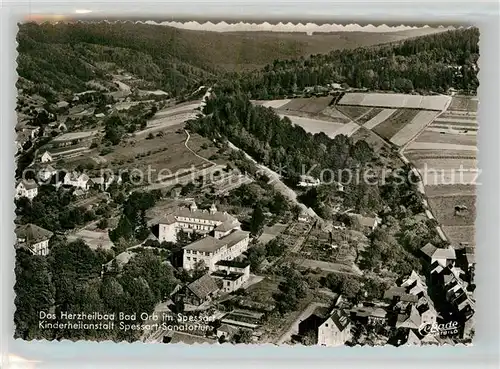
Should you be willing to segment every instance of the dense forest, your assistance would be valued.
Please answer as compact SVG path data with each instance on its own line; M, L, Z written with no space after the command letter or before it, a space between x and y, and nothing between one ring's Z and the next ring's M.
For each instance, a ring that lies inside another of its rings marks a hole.
M444 93L451 87L475 93L479 84L477 76L477 63L479 56L479 30L474 28L449 31L421 37L391 44L350 50L336 50L326 54L312 55L308 58L302 58L291 60L276 60L258 72L248 73L239 76L240 88L255 98L264 99L287 95L300 92L307 86L325 86L332 83L344 84L354 88L365 88L369 90L382 90L408 93L414 91L423 93L434 92Z
M19 76L36 84L30 88L47 98L59 91L85 91L88 81L109 81L112 68L122 68L157 87L176 95L191 91L198 86L210 84L217 80L238 81L241 88L255 98L263 99L297 93L310 86L325 86L330 83L342 83L351 87L393 91L441 92L451 87L473 92L478 88L477 69L479 31L475 28L442 32L416 38L386 34L349 33L344 35L330 34L290 37L285 34L231 34L189 31L168 27L128 23L89 23L43 24L27 23L20 26L17 38L19 56L17 61Z
M35 256L22 249L17 250L15 271L17 276L14 288L16 295L16 311L14 317L16 328L15 337L27 340L36 339L62 339L127 340L131 342L138 339L140 332L120 330L117 324L113 330L44 329L39 326L40 311L58 314L63 311L70 313L116 313L123 312L127 314L152 312L156 303L164 299L171 292L178 281L175 277L173 268L152 251L146 250L136 255L122 269L107 274L101 279L102 264L111 260L112 254L102 250L92 250L83 241L67 242L63 240L54 240L49 257ZM87 323L100 323L90 319ZM138 317L137 324L142 321Z

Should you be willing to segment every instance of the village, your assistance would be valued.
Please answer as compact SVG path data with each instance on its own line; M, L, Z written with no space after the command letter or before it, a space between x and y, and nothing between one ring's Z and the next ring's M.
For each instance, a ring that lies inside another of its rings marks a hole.
M418 345L466 342L472 337L475 302L471 296L474 289L474 249L465 244L461 249L437 247L429 243L419 251L426 275L413 271L404 276L368 276L359 267L362 254L370 243L370 235L379 227L385 226L377 214L363 215L342 207L341 201L333 210L338 220L325 222L311 209L298 201L296 197L322 184L318 178L306 175L300 177L296 188L293 192L267 169L255 171L256 164L235 150L184 130L184 122L200 115L211 90L203 86L194 92L189 102L177 102L162 91L144 91L135 76L120 69L110 85L80 93L51 105L34 96L20 103L19 120L16 126L19 172L15 190L16 205L21 209L41 199L69 194L71 201L66 205L85 215L81 221L55 229L47 229L31 223L19 224L16 230L18 248L25 248L35 255L48 256L53 236L83 241L93 250L114 250L113 259L102 266L102 276L118 273L136 254L153 249L172 268L188 276L155 306L155 313L167 318L178 313L196 318L178 321L172 329L144 330L141 339L146 342L235 343L264 342L329 346L352 345ZM111 240L110 231L118 227L124 202L136 192L154 193L158 201L144 213L148 234L140 243L121 245ZM300 98L324 96L333 91L336 101L345 93L341 84L333 84L326 89L306 88ZM135 182L135 177L151 166L155 173L168 168L168 173ZM266 211L256 209L255 198L267 200ZM368 294L368 283L374 279L378 291ZM125 132L113 125L115 118L128 127ZM334 190L340 196L345 190L339 182ZM297 298L289 303L284 296L288 292ZM236 170L242 163L250 170ZM360 281L354 287L347 279ZM209 322L204 325L192 320Z

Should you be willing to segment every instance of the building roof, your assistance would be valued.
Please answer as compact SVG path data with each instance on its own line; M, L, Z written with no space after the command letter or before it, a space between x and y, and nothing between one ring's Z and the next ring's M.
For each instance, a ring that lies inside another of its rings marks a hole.
M214 221L223 222L230 220L235 220L234 217L225 212L210 212L206 210L201 210L192 204L193 210L189 208L185 207L179 208L172 213L176 217L194 218L197 219L210 220Z
M447 248L437 248L432 257L436 259L445 259L449 260L452 259L456 259L456 254L454 248L452 248L451 246Z
M353 312L358 316L361 317L367 317L371 316L374 317L385 318L387 314L387 313L384 309L377 307L366 307L362 306L364 307L356 307L351 310Z
M69 176L69 180L74 181L79 181L81 180L86 182L87 181L90 179L88 175L84 173L81 174L75 171L71 172L66 173L66 176Z
M354 217L357 219L361 226L373 228L376 224L377 220L376 218L368 217L363 216L359 214L355 214Z
M41 171L46 172L54 172L57 170L51 165L49 164L45 166L41 169Z
M406 345L421 345L421 341L418 337L414 332L414 331L410 329L408 335Z
M226 260L221 260L216 263L216 265L231 267L240 268L245 268L251 264L247 261Z
M341 333L349 325L350 321L348 315L343 311L339 309L335 309L332 313L330 317Z
M240 223L235 219L231 219L233 220L227 220L220 224L215 228L215 231L226 232L231 230L235 228L240 226Z
M20 185L22 183L25 189L28 190L37 188L38 186L36 182L32 180L28 181L29 180L21 180L16 187Z
M165 218L160 219L159 224L162 225L168 225L176 223L176 220L173 214L169 214L164 217Z
M172 336L170 343L177 343L196 344L194 343L200 344L207 343L211 344L215 344L218 342L217 341L204 337L175 331Z
M233 326L231 326L227 324L222 324L218 329L217 327L217 332L220 332L227 333L230 335L236 334L239 330L239 329Z
M239 242L249 237L250 233L250 232L239 230L237 230L220 239L220 241L227 245L228 249L229 248L233 246Z
M216 271L211 274L214 278L220 278L224 280L234 281L238 279L244 275L243 273L233 272L228 272L224 270L218 270L220 271Z
M421 323L421 318L419 313L415 306L411 306L410 314L399 314L397 319L396 328L404 328L417 329L420 327Z
M430 258L432 258L433 255L437 248L433 245L431 243L427 243L424 247L421 248L421 251Z
M397 296L400 296L406 293L406 289L403 287L391 287L389 290L385 291L384 296L385 299L392 299Z
M187 286L188 289L194 293L197 297L201 299L205 299L208 295L219 290L218 286L214 279L210 275L206 274Z
M18 227L15 231L18 239L23 239L27 244L33 244L47 240L51 238L53 234L52 232L33 224L27 224Z
M211 236L206 236L184 247L185 250L192 250L204 252L213 252L219 249L225 245L219 241L221 240L215 238Z

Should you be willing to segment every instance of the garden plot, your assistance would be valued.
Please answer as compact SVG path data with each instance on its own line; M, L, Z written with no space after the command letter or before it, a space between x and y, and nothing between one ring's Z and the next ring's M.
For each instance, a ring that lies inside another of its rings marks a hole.
M398 109L395 113L391 114L387 119L375 126L372 130L380 136L388 140L408 124L416 117L419 112L413 109Z
M473 146L477 146L477 136L474 134L462 134L456 133L456 134L436 132L436 131L426 130L420 134L416 140L418 142L428 142L449 144L468 145Z
M406 125L399 131L395 135L391 137L390 141L398 146L402 146L409 142L423 130L427 125L431 123L434 118L439 114L433 111L420 111L411 121L410 123Z
M288 115L279 115L282 117L286 116L290 119L292 123L302 127L306 131L310 133L314 134L322 132L330 137L334 137L337 130L345 125L341 123L336 123L323 120L313 119Z
M382 109L377 115L373 117L369 120L364 123L363 126L364 127L368 129L372 129L382 122L389 118L389 117L397 111L396 109Z
M279 100L274 100L266 101L261 103L261 106L266 107L270 107L274 109L277 109L287 104L292 100L289 99L283 99Z
M340 100L338 104L341 105L354 105L374 107L399 108L405 108L429 110L444 111L447 107L450 101L451 97L442 95L434 96L409 95L401 94L371 93L346 93Z

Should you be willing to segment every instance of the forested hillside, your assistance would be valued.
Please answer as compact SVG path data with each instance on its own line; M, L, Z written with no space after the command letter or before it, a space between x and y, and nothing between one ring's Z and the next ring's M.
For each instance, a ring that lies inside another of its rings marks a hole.
M137 24L131 22L115 23L80 23L41 24L29 23L20 25L17 38L19 55L17 62L19 75L35 83L37 88L43 91L60 91L66 89L76 92L87 89L86 82L94 79L105 80L112 67L122 68L166 91L176 94L200 85L210 83L213 78L227 72L256 70L278 59L296 59L319 53L326 53L333 50L351 49L407 39L413 34L343 32L313 35L282 33L221 33L192 31L157 25Z
M354 88L366 88L370 90L383 90L409 93L415 91L424 93L433 92L444 92L451 87L475 93L479 84L477 77L477 63L479 56L479 31L475 28L450 31L416 38L393 44L349 50L336 50L326 54L311 55L311 57L292 60L277 60L257 72L240 75L240 88L251 93L253 97L263 99L276 97L298 92L309 86L324 86L330 83L343 83Z

